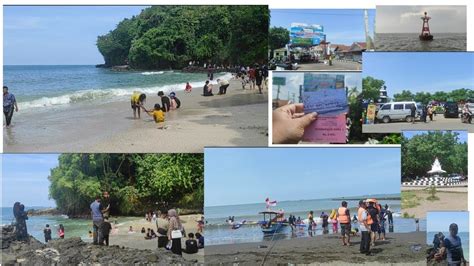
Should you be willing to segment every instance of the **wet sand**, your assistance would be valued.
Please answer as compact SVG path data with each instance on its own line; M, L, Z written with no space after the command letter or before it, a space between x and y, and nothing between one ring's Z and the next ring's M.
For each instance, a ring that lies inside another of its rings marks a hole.
M177 92L177 96L182 102L181 108L166 114L165 129L159 129L150 116L142 113L141 119L134 120L128 96L117 102L79 104L65 108L58 108L39 112L25 111L25 113L14 113L13 128L4 129L4 151L12 153L19 152L101 152L105 153L124 152L203 152L203 146L268 146L268 100L267 90L261 95L255 90L242 90L240 82L232 79L226 95L216 95L212 97L202 97L202 87L195 87L191 93ZM162 103L156 94L147 96L146 108L151 110L155 103ZM218 88L215 84L213 92L218 93Z
M146 249L153 250L157 249L157 238L149 240L144 240L144 234L140 233L141 227L153 229L156 233L156 226L155 222L149 222L144 219L145 218L139 219L122 223L115 227L119 230L113 230L109 240L111 245L116 245L143 250ZM184 215L179 217L186 232L187 233L196 233L197 225L196 221L202 216L200 215ZM183 253L183 258L193 261L204 262L204 250L201 248L197 254L187 254ZM158 219L158 223L159 227L163 227L167 222L162 219ZM182 238L182 247L185 248L185 242L186 238ZM129 233L129 227L132 226L134 233Z
M393 265L425 265L426 236L426 232L414 232L412 233L393 233L387 234L387 241L376 241L376 245L372 250L375 255L371 256L362 255L359 251L360 237L352 237L352 247L342 246L342 242L340 236L332 235L326 235L309 238L298 238L276 241L278 242L265 241L257 243L249 243L229 245L206 246L205 257L206 264L239 265L261 265L263 259L273 243L275 244L265 261L265 265L287 264L332 265L346 265L366 263L370 265L390 264ZM414 245L421 245L420 251L416 252L410 248ZM259 248L259 246L264 246L264 248Z
M441 188L437 189L436 196L439 197L439 200L433 201L429 201L426 199L429 195L428 192L420 189L402 188L402 191L409 191L415 194L416 198L417 196L419 205L415 207L411 208L406 208L402 209L402 213L407 212L410 216L414 216L416 218L426 218L427 211L468 211L468 198L467 187L463 188Z

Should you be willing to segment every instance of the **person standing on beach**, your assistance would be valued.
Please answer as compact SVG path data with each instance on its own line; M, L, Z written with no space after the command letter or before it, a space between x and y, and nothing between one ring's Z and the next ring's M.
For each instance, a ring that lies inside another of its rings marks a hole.
M388 205L387 203L385 206L385 210L387 215L389 226L392 225L393 225L393 214L391 210Z
M146 95L137 91L134 91L131 97L131 107L133 110L134 119L136 119L138 117L139 120L140 118L140 109L142 108L146 101Z
M45 241L46 243L52 239L51 234L52 236L52 232L49 226L49 224L46 224L46 225L43 231L45 239Z
M103 216L106 217L110 217L110 195L108 191L104 191L102 197L101 201L101 205L105 207L103 211Z
M27 213L23 210L25 209L24 205L19 202L15 202L14 205L13 210L14 216L16 220L16 226L15 230L16 234L16 240L21 241L27 241L29 240L28 235L26 221L28 218Z
M357 216L359 224L359 229L361 232L360 253L368 255L370 255L370 232L369 234L370 229L370 225L368 224L368 220L369 216L366 210L366 205L364 201L360 199L359 204L358 214Z
M385 241L386 232L385 228L386 214L386 210L382 208L381 204L378 204L380 210L379 215L379 221L378 240L382 240Z
M341 233L344 247L345 245L350 246L351 223L349 210L347 207L347 203L346 201L342 201L341 206L338 210L337 213L337 219L339 223L341 228Z
M101 224L99 229L102 235L102 237L104 241L106 246L109 246L109 236L110 232L112 229L112 227L109 221L107 216L105 216L103 221ZM105 244L102 242L100 244L101 245ZM130 228L131 230L131 225ZM133 230L132 231L133 233Z
M328 222L329 216L324 212L323 211L320 217L323 221L322 225L323 229L323 233L325 234L328 233Z
M181 237L176 237L176 235L173 239L173 231L182 231L182 226L176 211L175 209L170 209L168 212L168 218L169 222L168 229L168 238L170 242L171 240L171 250L173 253L181 256L182 254Z
M11 93L9 93L8 88L7 86L3 86L3 110L6 121L6 128L9 128L10 126L13 114L14 111L18 112L18 107L15 96Z
M379 225L378 217L379 213L378 209L374 206L374 202L372 201L371 201L367 204L369 204L367 211L371 218L372 222L371 224L369 221L371 228L371 245L374 246L375 246L375 242L376 234L378 231L378 223Z
M96 245L101 244L103 241L102 235L99 229L100 228L102 223L103 223L103 215L102 210L103 210L102 206L100 202L100 196L97 196L95 201L91 203L90 207L91 211L92 218L93 224L93 244Z
M309 230L311 237L312 235L313 228L314 222L314 218L313 211L310 211L308 215L308 232Z

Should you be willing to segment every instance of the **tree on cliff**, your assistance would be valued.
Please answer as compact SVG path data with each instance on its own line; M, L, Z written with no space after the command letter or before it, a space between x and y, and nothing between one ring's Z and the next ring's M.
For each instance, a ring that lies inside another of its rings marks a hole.
M103 56L107 66L127 64L135 68L146 69L179 68L186 66L189 61L199 61L201 65L205 62L219 65L236 64L250 65L256 63L265 63L267 59L269 12L267 6L153 6L143 10L139 15L120 22L115 29L104 35L98 37L97 44L99 50Z
M153 208L176 207L203 210L203 154L61 154L59 158L59 165L52 170L48 178L51 182L49 190L50 198L54 199L59 210L64 213L72 216L88 214L90 204L96 195L100 195L104 191L109 191L111 195L111 214L116 215L142 214L146 210Z

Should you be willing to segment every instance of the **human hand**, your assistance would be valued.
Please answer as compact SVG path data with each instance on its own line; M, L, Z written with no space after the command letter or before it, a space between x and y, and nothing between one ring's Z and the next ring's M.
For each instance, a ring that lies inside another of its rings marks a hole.
M304 105L301 103L297 104L291 104L280 107L274 110L272 119L273 121L273 144L291 144L298 143L303 136L305 127L307 127L311 122L315 121L317 117L317 113L304 114Z
M17 106L15 109L15 110L17 113L19 109L18 108Z

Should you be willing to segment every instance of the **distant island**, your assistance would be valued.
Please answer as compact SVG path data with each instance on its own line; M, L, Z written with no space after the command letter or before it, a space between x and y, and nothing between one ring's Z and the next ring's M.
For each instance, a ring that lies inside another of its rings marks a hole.
M182 69L191 66L217 65L227 67L237 65L265 64L267 59L268 34L269 22L269 11L267 6L154 6L143 9L139 15L124 19L110 32L97 38L97 46L99 51L104 57L105 63L96 66L111 68L118 70L140 69L144 70L157 69Z

